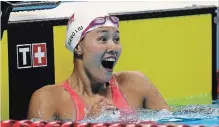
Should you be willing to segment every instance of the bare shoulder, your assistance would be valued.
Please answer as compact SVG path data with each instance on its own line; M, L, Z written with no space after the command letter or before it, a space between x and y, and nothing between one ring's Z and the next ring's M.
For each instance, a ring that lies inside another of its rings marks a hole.
M29 105L28 114L28 118L42 118L48 120L50 120L51 119L53 114L55 111L57 105L58 103L56 102L60 100L59 99L60 94L56 94L60 92L61 92L61 86L57 85L47 85L37 90L32 94L31 99Z
M141 72L139 71L121 71L123 72L118 72L114 73L114 76L117 77L123 77L126 76L124 77L130 76L141 77L142 78L146 76Z
M135 97L132 101L136 99L138 97L136 96L140 96L145 98L144 107L151 109L155 109L158 110L162 109L166 109L170 110L169 106L167 104L163 98L159 91L156 87L150 80L149 78L145 76L142 72L136 71L126 71L128 72L124 72L116 73L114 74L119 86L125 90L127 92L131 91L131 93L136 92L130 96L135 96L136 98Z
M45 100L54 100L52 99L51 98L51 97L54 98L54 96L58 93L62 91L61 86L59 85L54 85L56 84L52 85L48 85L44 86L41 88L37 90L33 93L32 97L36 97L41 98Z
M117 83L118 81L119 86L124 88L131 89L136 91L140 94L144 94L146 90L147 91L154 87L155 87L148 77L143 73L139 71L126 71L122 72L119 72L114 74L114 78L115 76Z
M59 97L61 92L61 86L57 85L47 85L37 90L32 94L31 99L29 104L29 108L35 108L33 109L37 108L37 105L41 106L41 108L44 107L55 107L57 101L59 101Z
M134 83L144 83L149 80L142 72L138 71L123 71L125 72L120 72L114 73L114 76L119 84L122 85L128 85L128 84L130 85Z

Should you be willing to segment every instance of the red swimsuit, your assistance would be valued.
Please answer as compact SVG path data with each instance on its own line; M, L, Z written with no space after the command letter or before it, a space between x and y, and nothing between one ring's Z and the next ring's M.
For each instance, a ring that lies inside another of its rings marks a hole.
M114 78L112 78L109 83L110 83L109 87L111 87L112 97L113 102L116 107L120 110L126 110L130 111L130 108L127 102L119 89L119 88ZM76 120L82 120L84 118L85 114L84 110L86 106L85 105L81 98L77 95L77 94L71 87L68 82L69 81L65 81L63 84L64 89L71 95L72 99L74 102L76 106Z

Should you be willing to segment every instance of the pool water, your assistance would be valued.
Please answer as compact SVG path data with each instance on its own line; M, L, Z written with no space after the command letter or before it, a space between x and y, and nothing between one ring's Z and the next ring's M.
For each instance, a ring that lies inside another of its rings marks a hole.
M156 111L144 109L141 109L137 110L137 115L129 114L131 115L120 116L119 112L107 111L103 112L100 117L94 118L88 118L81 121L79 122L89 122L91 123L104 122L133 121L154 121L161 124L168 124L166 123L179 124L194 125L215 126L219 126L219 100L215 102L211 105L194 105L180 106L172 105L171 108L173 109L173 113L166 110Z

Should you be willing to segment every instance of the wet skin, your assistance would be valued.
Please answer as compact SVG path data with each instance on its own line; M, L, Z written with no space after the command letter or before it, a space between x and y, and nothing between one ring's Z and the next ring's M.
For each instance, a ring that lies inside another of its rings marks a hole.
M102 65L102 61L106 58L110 57L116 60L113 65L114 67L119 58L122 51L122 46L120 42L120 37L119 32L117 28L109 27L100 27L86 34L84 38L78 45L75 49L75 53L78 55L74 59L74 69L68 80L71 86L81 98L87 105L86 109L88 112L87 116L99 116L101 113L101 107L108 107L114 109L112 101L112 96L110 87L107 87L106 84L113 76L115 78L120 90L124 96L130 106L135 109L142 108L154 109L155 110L170 109L159 92L153 84L143 73L136 71L130 71L117 73L113 73L113 69L107 69ZM75 104L72 99L69 93L64 90L60 83L55 85L47 85L36 91L34 93L31 98L28 114L28 119L34 118L38 118L46 120L63 119L67 119L76 120L76 111Z

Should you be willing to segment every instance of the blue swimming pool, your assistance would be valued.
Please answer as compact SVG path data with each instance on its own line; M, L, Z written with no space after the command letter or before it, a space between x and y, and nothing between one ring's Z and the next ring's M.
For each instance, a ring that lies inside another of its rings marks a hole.
M158 123L166 123L164 124L171 123L181 124L192 125L196 125L213 126L219 126L219 103L211 105L196 105L181 107L181 109L175 112L171 115L158 120Z
M184 107L180 107L182 108L174 113L176 114L173 115L177 120L173 122L175 123L182 124L192 125L196 125L213 126L219 126L219 100L217 100L211 105L196 105ZM170 119L165 120L167 121L163 120L159 120L158 122L163 123L168 123Z

